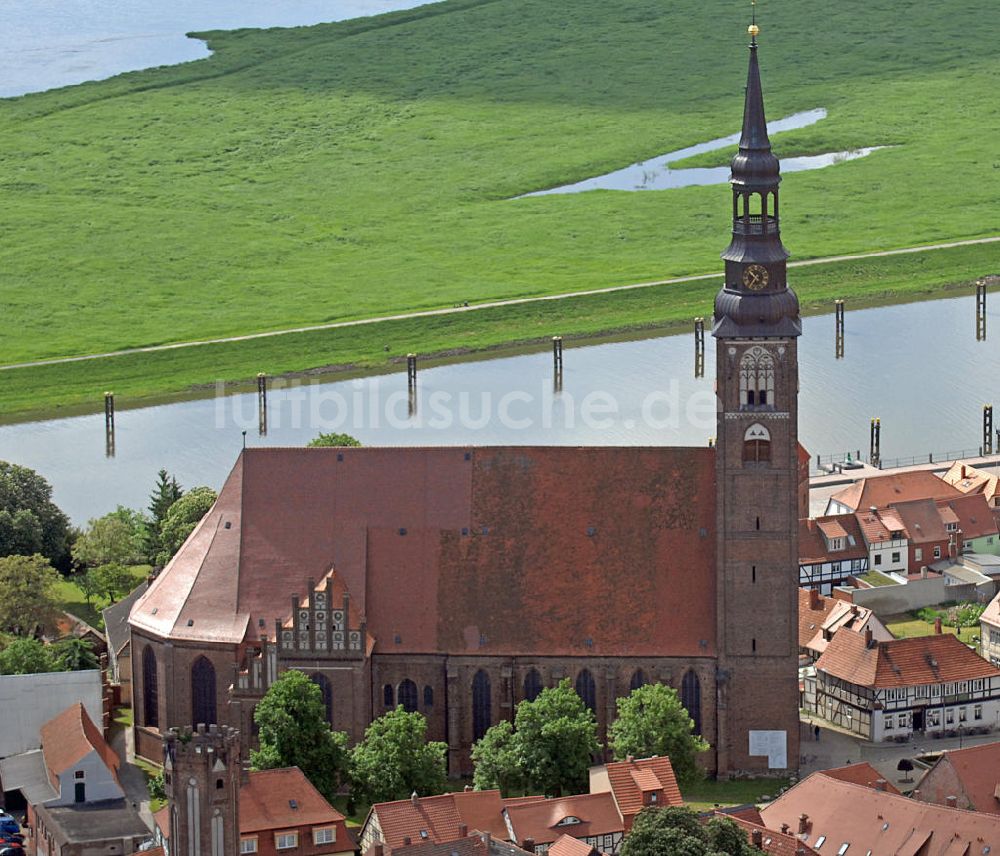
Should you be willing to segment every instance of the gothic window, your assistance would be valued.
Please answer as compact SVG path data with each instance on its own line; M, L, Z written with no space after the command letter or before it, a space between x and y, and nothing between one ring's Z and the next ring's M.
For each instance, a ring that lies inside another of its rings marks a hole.
M596 686L593 678L589 670L583 669L577 676L575 684L576 693L590 710L596 712Z
M473 679L472 688L473 740L476 741L482 738L492 724L491 683L489 677L485 671L479 670Z
M742 459L746 463L766 463L771 461L771 440L769 432L763 425L756 423L747 428L744 436L743 453Z
M644 686L647 682L645 675L641 668L635 671L632 676L630 682L630 691L634 691Z
M746 351L740 361L739 376L741 408L774 407L774 358L764 349L758 346Z
M143 651L142 662L143 716L143 724L149 727L158 728L158 687L157 664L155 653L151 645L146 645Z
M431 708L434 704L434 693L433 688L429 685L425 685L423 693L424 708Z
M541 678L537 670L533 668L524 676L523 689L524 699L530 702L535 700L542 691L542 685Z
M399 683L397 691L397 703L403 707L406 712L415 712L418 708L418 693L416 685L411 679L405 679Z
M390 684L385 684L383 690L383 705L388 709L394 709L394 687Z
M326 712L326 720L329 724L333 722L333 698L332 687L327 677L320 673L314 673L309 677L320 689Z
M700 680L695 672L690 670L683 676L681 691L681 701L694 723L693 733L701 735L701 697Z
M214 665L206 657L201 656L194 663L191 670L192 704L192 719L194 728L199 724L212 724L217 722L216 713L216 678Z

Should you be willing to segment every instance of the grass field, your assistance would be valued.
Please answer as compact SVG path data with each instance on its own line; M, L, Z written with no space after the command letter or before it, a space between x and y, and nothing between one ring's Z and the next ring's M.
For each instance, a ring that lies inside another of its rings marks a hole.
M68 612L85 621L92 626L100 630L104 628L104 624L101 610L111 604L106 597L94 597L89 604L82 590L72 577L62 577L54 588L59 607L62 611ZM148 575L151 569L150 565L138 565L131 568L134 576L136 585Z
M888 616L883 620L886 626L895 637L900 638L931 635L935 632L933 623L921 620L910 613L905 613L900 615ZM978 643L980 634L979 626L961 628L956 634L956 628L944 625L941 632L958 635L963 642L970 645Z
M4 251L0 363L7 363L230 335L509 297L543 295L717 270L728 227L728 190L722 186L647 193L604 192L512 200L519 193L573 181L732 131L740 116L745 65L744 8L731 1L585 0L563 5L539 0L450 0L424 9L320 27L210 34L211 59L0 102L0 222ZM893 147L849 164L785 177L782 199L783 234L798 259L1000 234L1000 113L990 108L1000 83L993 52L1000 26L988 0L921 4L902 14L894 0L847 0L839 4L765 4L761 56L770 117L823 105L830 117L814 126L774 137L779 156L878 145ZM533 338L675 322L708 312L716 284L704 283L509 309L82 364L5 372L0 408L7 415L92 401L106 387L135 397L181 391L195 384L337 364L373 365L406 353L482 347ZM988 246L796 272L794 280L806 305L841 297L912 295L1000 270L1000 248Z
M721 781L706 779L701 782L682 788L682 796L686 805L698 811L709 811L718 806L729 806L762 803L762 797L775 798L783 788L789 787L790 779L754 779L750 778Z

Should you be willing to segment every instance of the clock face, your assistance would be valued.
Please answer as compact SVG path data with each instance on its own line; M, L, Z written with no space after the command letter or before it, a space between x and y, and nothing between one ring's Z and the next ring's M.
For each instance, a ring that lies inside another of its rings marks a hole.
M758 264L752 264L744 270L742 279L743 283L748 289L756 291L764 289L768 285L769 277L767 269Z

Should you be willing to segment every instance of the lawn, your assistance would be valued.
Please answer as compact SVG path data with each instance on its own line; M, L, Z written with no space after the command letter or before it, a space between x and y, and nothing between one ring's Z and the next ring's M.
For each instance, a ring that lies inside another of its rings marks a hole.
M83 592L72 577L62 577L55 587L55 594L59 609L72 614L99 630L104 629L104 624L101 610L110 605L110 601L104 597L94 597L89 604ZM149 565L138 565L131 568L137 584L143 580L149 573L151 569Z
M698 811L708 811L717 806L729 806L761 803L764 796L773 799L782 789L790 786L789 779L733 779L725 781L706 779L699 783L682 787L682 795L686 805Z
M603 192L513 200L520 193L576 180L730 132L739 121L745 65L743 9L717 2L638 0L450 0L427 8L359 21L292 29L209 34L212 58L0 102L4 276L0 284L5 363L260 331L509 297L537 296L718 270L728 227L728 190L721 186L646 193ZM816 125L774 137L780 156L880 145L891 147L849 164L785 176L782 199L783 235L798 259L1000 234L1000 113L989 108L1000 81L994 50L1000 24L988 0L921 4L900 15L897 3L849 1L832 6L800 3L761 9L764 84L771 118L823 105L830 116ZM3 413L79 405L108 387L135 397L173 392L216 380L344 364L370 365L415 349L421 353L680 321L707 312L715 284L705 282L629 295L385 325L10 373L0 397ZM999 250L988 246L959 252L798 271L795 278L805 302L917 293L994 271Z
M901 615L887 616L884 620L886 627L898 638L902 638L931 635L935 633L933 623L925 621L915 617L909 612ZM962 641L969 645L978 644L980 633L979 626L961 628L957 634ZM956 636L956 628L943 625L942 631Z
M858 579L863 581L874 587L889 586L897 584L891 579L876 571L871 571L863 575L859 575Z

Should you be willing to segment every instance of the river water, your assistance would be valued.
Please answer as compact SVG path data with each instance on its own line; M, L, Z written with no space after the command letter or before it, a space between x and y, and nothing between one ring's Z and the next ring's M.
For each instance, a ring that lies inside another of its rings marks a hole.
M410 416L405 372L351 380L271 388L268 398L268 433L259 435L257 394L225 395L140 409L117 411L115 458L107 458L103 414L0 427L0 458L38 469L53 484L55 501L79 524L118 505L144 506L158 469L165 466L187 487L205 483L218 488L235 461L246 434L247 445L300 446L322 431L346 431L368 445L585 444L703 445L714 433L714 342L708 337L704 378L694 378L694 336L688 334L565 348L562 392L555 392L550 351L418 369L417 415ZM980 443L982 404L995 402L1000 361L996 344L1000 321L997 311L987 313L992 340L975 340L975 299L971 296L850 311L846 315L846 357L835 360L833 316L806 317L800 345L800 437L814 455L867 449L870 417L882 418L882 458L977 448Z

